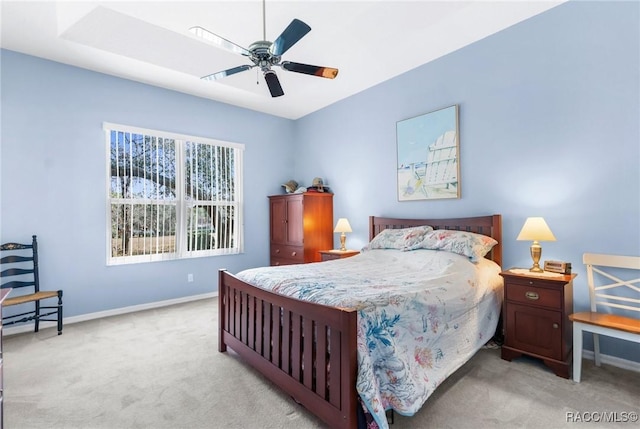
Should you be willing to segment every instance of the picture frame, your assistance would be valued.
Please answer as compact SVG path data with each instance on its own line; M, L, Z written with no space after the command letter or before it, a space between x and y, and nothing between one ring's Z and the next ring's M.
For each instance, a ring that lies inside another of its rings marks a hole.
M399 201L410 201L455 198L460 198L459 141L459 110L457 104L397 122L396 126L397 142L397 189Z

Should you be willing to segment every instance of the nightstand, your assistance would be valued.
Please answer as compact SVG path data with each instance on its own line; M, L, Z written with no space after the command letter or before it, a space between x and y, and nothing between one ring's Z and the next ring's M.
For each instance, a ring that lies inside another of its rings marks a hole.
M502 358L509 361L524 354L533 357L542 359L545 365L552 369L557 376L569 379L569 370L572 360L572 325L567 316L573 312L572 295L573 279L577 274L532 273L525 269L513 268L499 273L504 279L504 303L503 307L504 339L501 354Z
M359 254L360 252L356 250L344 250L346 251L338 250L324 250L319 252L321 256L321 261L327 261L337 259L341 259L350 257Z

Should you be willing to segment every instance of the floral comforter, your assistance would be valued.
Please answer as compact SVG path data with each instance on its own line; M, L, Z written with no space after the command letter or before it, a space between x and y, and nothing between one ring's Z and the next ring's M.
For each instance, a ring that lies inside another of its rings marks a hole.
M285 295L325 305L356 308L358 312L358 362L357 391L380 428L389 428L384 411L391 408L402 415L412 415L418 411L427 399L445 379L475 354L494 334L498 321L502 299L502 281L497 264L485 259L474 264L463 256L447 252L422 249L407 251L383 249L367 251L354 257L311 264L256 268L240 272L237 277L246 282Z

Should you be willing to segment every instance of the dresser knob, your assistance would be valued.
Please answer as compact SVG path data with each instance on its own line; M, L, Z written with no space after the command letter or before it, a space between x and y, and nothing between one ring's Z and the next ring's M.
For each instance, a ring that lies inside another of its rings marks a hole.
M296 256L297 252L295 251L294 250L291 254L292 256Z
M534 284L533 281L529 281L529 284L532 285Z
M279 254L280 253L280 249L276 249L275 252L277 254Z
M559 325L557 323L553 323L553 325L552 325L554 329L558 329Z

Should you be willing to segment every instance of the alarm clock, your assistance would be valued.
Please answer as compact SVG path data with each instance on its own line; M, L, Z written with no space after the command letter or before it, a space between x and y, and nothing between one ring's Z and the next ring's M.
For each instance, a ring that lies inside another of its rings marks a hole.
M545 261L544 266L544 271L546 271L563 274L571 274L571 262L553 261Z

